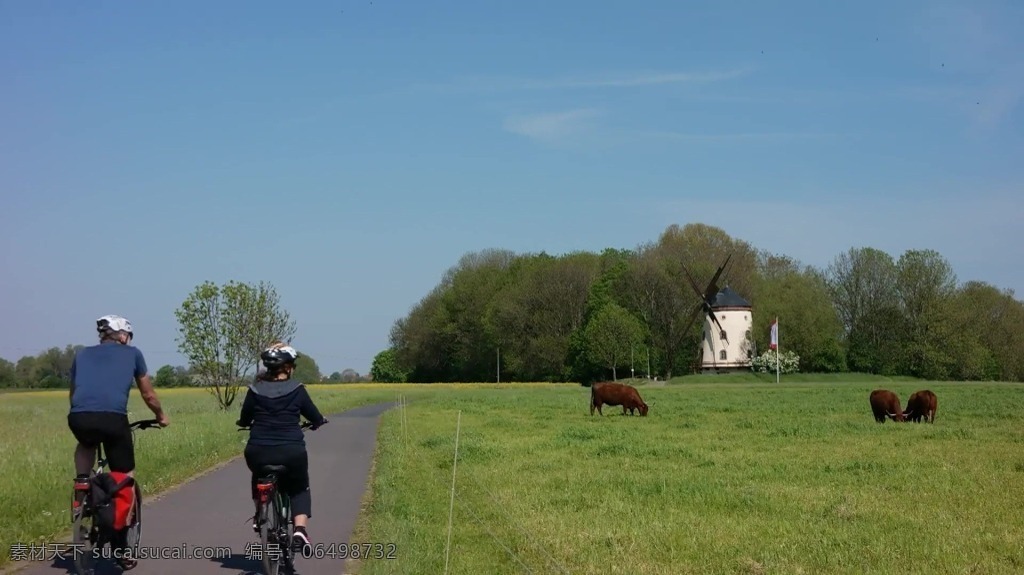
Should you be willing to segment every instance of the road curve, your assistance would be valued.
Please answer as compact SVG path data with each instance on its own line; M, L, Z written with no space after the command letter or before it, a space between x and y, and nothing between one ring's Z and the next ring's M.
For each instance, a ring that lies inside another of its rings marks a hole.
M258 535L251 529L252 503L250 498L249 471L241 457L220 468L196 479L153 501L144 503L142 546L153 549L163 554L184 552L210 556L211 548L230 547L231 555L211 558L142 559L130 575L245 575L261 573L261 563L248 557L247 546L258 542ZM328 417L329 424L305 435L311 461L309 469L313 504L309 530L314 545L322 544L320 550L329 554L332 544L349 543L358 517L375 449L379 416L394 404L382 403L357 408ZM16 575L61 575L76 573L69 554L64 558L51 558L48 551L46 558L26 561ZM296 562L296 575L339 575L343 573L344 558L325 556L319 559L299 557ZM111 562L103 559L97 566L96 575L116 575L122 571Z

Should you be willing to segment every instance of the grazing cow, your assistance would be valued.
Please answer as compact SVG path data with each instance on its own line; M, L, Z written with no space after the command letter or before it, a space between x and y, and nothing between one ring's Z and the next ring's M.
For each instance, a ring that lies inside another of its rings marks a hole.
M920 423L922 416L926 422L934 423L934 419L937 408L937 397L931 390L920 390L913 393L908 400L907 407L903 414L906 420Z
M602 405L622 406L624 416L628 408L631 415L637 409L642 417L648 414L648 406L641 398L637 390L631 386L609 382L591 384L591 399L590 412L592 416L595 409L603 416Z
M879 423L884 423L887 416L895 421L901 422L905 421L904 414L900 406L900 401L897 395L890 390L876 389L870 393L869 399L874 418Z

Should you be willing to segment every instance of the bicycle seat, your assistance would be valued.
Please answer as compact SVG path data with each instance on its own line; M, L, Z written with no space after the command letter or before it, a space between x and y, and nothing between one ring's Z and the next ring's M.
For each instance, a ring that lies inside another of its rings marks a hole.
M265 465L260 468L261 475L267 476L272 475L280 475L287 471L287 467L280 465Z

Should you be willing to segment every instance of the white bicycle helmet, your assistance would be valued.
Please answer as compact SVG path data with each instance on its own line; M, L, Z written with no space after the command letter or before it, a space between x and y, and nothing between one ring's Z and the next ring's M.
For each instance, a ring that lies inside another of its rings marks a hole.
M275 344L262 352L260 357L265 367L269 369L276 368L289 363L294 363L299 356L298 352L289 345Z
M127 319L117 315L106 315L96 320L97 332L104 333L111 331L123 331L129 334L130 338L134 336L131 324Z

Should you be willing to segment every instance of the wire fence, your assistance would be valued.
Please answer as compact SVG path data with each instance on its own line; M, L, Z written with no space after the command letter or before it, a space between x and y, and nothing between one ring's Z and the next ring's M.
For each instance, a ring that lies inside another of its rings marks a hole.
M447 480L437 475L436 471L426 471L435 466L429 462L412 447L417 434L411 429L408 416L406 397L402 395L397 400L399 412L400 428L399 432L402 439L403 456L424 470L423 475L431 478L433 482L451 489L450 522L455 508L469 515L473 522L483 530L510 558L524 573L553 573L570 574L569 570L559 563L545 545L529 533L520 520L512 516L497 496L469 474L455 475L459 461L458 456L457 444L452 462L452 479ZM479 509L479 499L484 499L486 510L503 517L507 526L513 529L543 561L543 568L539 570L530 566L532 560L514 549L517 545L510 542L508 538L499 537L495 532L496 525L485 520L481 515L487 515ZM480 493L472 493L456 486L467 484ZM456 432L461 430L461 415L456 424ZM448 560L446 548L446 573Z

